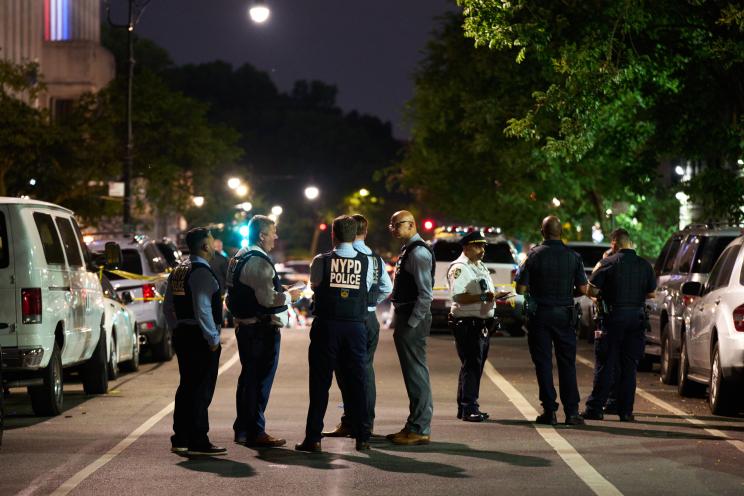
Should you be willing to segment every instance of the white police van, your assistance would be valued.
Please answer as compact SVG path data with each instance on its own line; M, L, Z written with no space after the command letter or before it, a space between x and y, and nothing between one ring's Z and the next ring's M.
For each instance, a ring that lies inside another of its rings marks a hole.
M86 270L86 254L79 228L70 210L50 203L25 199L0 197L0 345L3 351L3 380L8 387L27 387L34 412L38 415L59 415L63 406L63 368L78 366L86 394L102 394L108 391L106 334L102 332L104 313L102 290L97 275Z

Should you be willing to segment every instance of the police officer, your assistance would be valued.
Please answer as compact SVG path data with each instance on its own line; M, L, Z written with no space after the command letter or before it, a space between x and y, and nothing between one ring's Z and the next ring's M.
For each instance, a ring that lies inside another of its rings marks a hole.
M314 257L310 269L310 279L314 294L313 320L310 332L309 362L310 376L309 386L310 400L304 441L294 446L297 451L321 452L322 430L334 369L339 370L346 393L345 408L350 420L352 436L356 438L356 450L369 450L370 427L366 399L367 330L365 326L369 304L368 295L373 279L372 268L368 256L355 250L352 244L357 234L357 223L354 218L344 215L335 218L332 225L333 251Z
M220 353L220 327L222 320L222 303L219 282L209 264L213 254L213 238L207 228L194 228L187 233L186 242L190 251L189 259L181 263L169 276L164 299L164 313L170 328L174 329L173 340L179 368L180 380L175 399L172 444L171 452L190 455L225 455L226 449L212 444L208 437L209 426L208 411L215 389Z
M463 248L462 254L448 268L448 283L453 303L449 317L449 326L453 331L457 352L461 362L457 394L457 418L471 422L481 422L489 417L488 413L481 412L478 403L480 381L489 350L491 329L494 323L494 309L495 299L505 296L508 292L496 293L488 269L482 262L485 252L486 239L480 231L473 231L459 240Z
M288 323L288 305L299 298L300 290L286 291L282 288L272 260L268 254L274 248L277 237L276 223L267 216L255 215L248 224L248 247L242 249L229 261L226 282L228 290L226 303L235 320L239 354L242 367L236 390L236 405L237 415L233 426L235 443L253 447L275 447L284 445L287 441L270 435L265 431L265 412L277 367L280 348L280 328Z
M384 262L380 256L374 253L365 243L368 230L368 220L362 214L356 214L352 216L357 223L357 232L356 237L352 245L355 250L368 256L373 269L373 280L368 296L368 311L364 321L367 332L367 355L366 359L367 391L367 407L370 423L370 432L373 428L375 415L376 395L375 374L373 365L374 357L378 343L380 326L376 314L376 306L386 299L392 291L392 282L386 271ZM338 426L335 430L322 433L324 437L347 437L352 435L350 417L345 411ZM343 381L345 375L337 370L336 378L342 393L344 405L348 403L348 392Z
M576 356L576 340L575 327L578 316L573 301L574 287L585 295L587 288L587 280L582 261L579 255L565 246L561 240L562 229L560 221L556 216L548 216L543 220L541 230L544 242L530 251L527 258L520 268L516 280L518 294L529 293L526 299L529 322L528 344L536 372L543 413L537 417L536 422L549 425L557 424L556 413L558 406L552 371L552 349L554 345L559 376L560 394L567 425L580 425L585 422L578 412L580 398L577 383L575 360Z
M399 432L385 436L394 443L401 445L429 444L431 437L431 421L433 414L433 404L429 372L426 359L426 342L431 326L431 303L433 299L433 286L435 266L433 251L417 232L415 219L409 211L397 211L391 218L389 228L393 237L404 242L396 267L393 290L391 297L394 307L395 328L393 336L403 375L409 401L409 415L405 425Z
M618 229L615 235L619 252L601 261L599 269L590 276L589 294L593 296L601 295L608 307L609 312L604 321L604 328L600 340L606 347L605 360L596 360L594 382L592 392L586 403L586 408L582 414L584 418L599 420L603 418L603 407L609 395L616 369L619 368L619 376L614 378L617 385L617 412L621 421L634 421L633 408L636 385L636 370L645 346L645 323L644 303L647 298L651 298L656 287L656 281L653 269L647 261L637 256L631 245L629 234L623 229Z

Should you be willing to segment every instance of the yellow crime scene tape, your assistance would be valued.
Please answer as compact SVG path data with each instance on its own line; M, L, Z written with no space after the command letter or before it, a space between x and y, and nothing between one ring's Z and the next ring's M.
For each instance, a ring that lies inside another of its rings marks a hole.
M167 273L161 273L155 276L146 276L142 274L138 274L116 269L106 269L101 267L99 271L99 280L101 279L104 271L118 276L124 279L133 280L140 280L151 281L162 280L163 278L167 278ZM164 301L164 296L156 296L147 298L141 297L137 298L133 298L133 301Z

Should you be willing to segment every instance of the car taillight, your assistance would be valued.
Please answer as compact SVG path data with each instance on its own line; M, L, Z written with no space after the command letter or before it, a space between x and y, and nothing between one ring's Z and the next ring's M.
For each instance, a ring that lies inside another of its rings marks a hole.
M41 288L24 288L21 293L22 305L22 322L25 324L34 324L42 322L42 301Z
M155 285L151 284L146 284L142 286L143 300L148 301L155 298L156 294Z
M691 306L694 302L696 298L696 296L687 295L683 295L682 300L684 305L687 306Z
M740 305L740 306L734 309L733 314L734 328L735 326L736 331L744 332L744 305Z

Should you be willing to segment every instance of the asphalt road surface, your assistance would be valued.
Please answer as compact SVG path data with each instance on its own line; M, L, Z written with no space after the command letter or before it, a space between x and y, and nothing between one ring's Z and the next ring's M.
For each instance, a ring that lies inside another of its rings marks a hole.
M233 330L224 330L220 374L210 416L212 442L228 447L227 457L190 459L169 453L173 402L178 376L176 362L144 364L138 373L122 375L105 396L86 397L73 376L65 385L67 411L55 418L33 417L24 389L14 389L8 400L8 424L0 454L0 494L104 494L109 495L166 494L347 495L423 495L568 494L744 495L744 417L711 417L704 398L680 399L674 387L661 385L656 374L640 373L635 423L620 423L615 415L582 427L536 426L531 422L539 409L537 388L525 338L493 338L490 358L481 385L481 409L492 414L488 422L477 424L456 420L455 394L459 364L450 334L431 335L428 356L435 400L431 445L400 448L383 439L373 440L371 452L355 452L353 439L324 439L324 454L297 453L291 448L303 438L308 399L307 328L284 330L280 363L267 413L267 432L289 440L284 448L256 450L233 444L234 392L240 368ZM385 434L398 431L405 423L408 403L390 330L383 329L376 359L378 397L375 432ZM577 368L582 399L590 393L592 349L585 343L580 346ZM341 413L340 394L333 386L325 426L335 426Z

